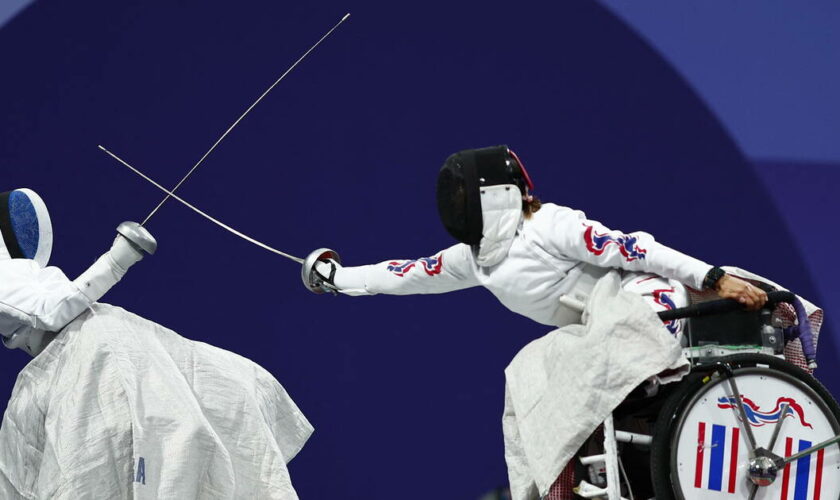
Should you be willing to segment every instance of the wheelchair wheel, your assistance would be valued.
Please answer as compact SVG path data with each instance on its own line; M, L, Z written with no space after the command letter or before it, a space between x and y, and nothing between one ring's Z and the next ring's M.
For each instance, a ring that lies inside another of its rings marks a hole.
M760 487L751 480L748 432L753 433L756 448L769 448L774 432L779 431L770 452L781 457L788 457L840 434L840 407L824 387L808 373L778 358L754 353L726 357L719 360L732 368L732 379L742 399L747 422L743 422L734 394L726 377L700 367L675 390L664 405L655 426L651 452L651 477L656 500L711 499L804 500L840 499L840 443L836 443L791 462L776 471L767 471L760 477L753 471L753 479L763 483Z

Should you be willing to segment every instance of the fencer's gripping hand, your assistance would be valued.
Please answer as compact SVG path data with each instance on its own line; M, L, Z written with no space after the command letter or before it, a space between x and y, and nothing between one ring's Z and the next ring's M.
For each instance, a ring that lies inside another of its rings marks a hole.
M114 241L110 250L104 254L89 268L76 279L74 283L86 298L88 303L84 306L97 301L124 276L128 268L140 260L146 254L153 254L157 247L157 243L148 231L140 225L134 222L124 222L117 227L118 235Z
M756 310L762 308L767 301L767 294L762 290L752 285L746 281L731 275L725 274L716 285L717 292L720 297L734 299L738 301L742 304L749 310Z
M314 266L314 282L325 292L335 295L339 293L339 289L335 284L335 274L340 271L342 267L339 263L332 259L324 259L316 262Z
M117 236L114 241L108 255L114 265L116 265L123 274L133 265L141 260L145 254L153 254L157 247L156 239L143 227L135 222L123 222L117 229Z
M114 241L112 246L108 253L112 263L120 269L123 273L134 264L143 259L143 252L126 238L118 234Z

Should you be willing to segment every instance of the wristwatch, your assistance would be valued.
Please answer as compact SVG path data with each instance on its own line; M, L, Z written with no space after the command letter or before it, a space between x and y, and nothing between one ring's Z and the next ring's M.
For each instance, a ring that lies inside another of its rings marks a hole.
M726 273L721 267L715 266L709 270L704 279L702 285L704 289L715 289L719 281Z

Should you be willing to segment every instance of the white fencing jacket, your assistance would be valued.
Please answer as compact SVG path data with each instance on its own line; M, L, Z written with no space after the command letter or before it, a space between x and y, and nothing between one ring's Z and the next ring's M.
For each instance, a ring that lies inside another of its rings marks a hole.
M440 293L481 285L490 290L507 308L543 324L561 327L523 349L508 366L504 423L506 458L513 495L517 500L535 498L545 493L579 445L635 386L665 369L673 370L675 380L687 373L688 363L682 356L679 342L664 327L640 295L655 292L637 284L658 275L662 288L678 282L699 290L711 266L656 242L650 234L639 232L625 234L586 218L583 212L547 203L529 219L522 219L505 257L492 266L480 266L470 245L458 244L429 257L412 260L391 260L372 265L337 269L334 281L340 291L350 295ZM588 318L581 318L580 311L570 306L565 298L587 303Z
M522 220L506 257L497 264L487 267L479 267L470 245L457 244L430 257L413 260L388 260L378 264L338 269L334 282L341 292L350 295L440 293L481 285L488 289L509 309L545 325L562 326L579 320L579 313L564 305L560 298L567 296L579 302L585 302L596 281L611 268L651 274L674 280L696 289L701 289L703 280L712 266L659 243L648 233L636 232L627 234L607 228L597 221L588 220L583 212L552 204L546 204L530 218Z
M7 347L24 349L32 355L37 355L53 336L47 332L57 332L88 308L124 275L125 271L111 264L106 254L101 257L80 277L71 282L58 267L42 267L31 259L12 259L0 260L0 337Z

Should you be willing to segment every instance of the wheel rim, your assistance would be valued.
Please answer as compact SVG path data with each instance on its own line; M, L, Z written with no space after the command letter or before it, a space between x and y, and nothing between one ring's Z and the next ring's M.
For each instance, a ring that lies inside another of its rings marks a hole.
M671 445L671 479L677 499L749 498L754 484L748 480L748 447L743 425L732 407L734 400L724 378L711 380L690 398L675 424ZM747 367L734 370L740 394L753 404L745 404L758 447L767 447L780 413L781 404L788 401L789 407L773 451L779 456L789 456L840 433L840 425L830 408L811 386L793 375L763 367ZM840 498L840 445L832 445L821 452L815 453L791 463L779 471L775 480L767 486L758 487L754 498L758 500L808 500Z

